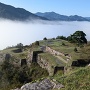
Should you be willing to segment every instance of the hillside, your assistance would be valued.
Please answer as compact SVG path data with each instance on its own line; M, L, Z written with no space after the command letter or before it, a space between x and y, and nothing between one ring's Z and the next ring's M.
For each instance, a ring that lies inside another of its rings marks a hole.
M59 83L62 83L65 87L59 90L90 90L90 67L83 67L85 68L80 68L76 70L71 73L61 77L58 76L58 77L59 78L55 77ZM56 88L55 90L57 90Z
M36 15L47 18L48 19L54 21L52 20L57 21L90 21L90 19L89 18L81 17L83 16L73 15L69 16L63 15L57 14L59 13L51 12L46 12L44 13L38 12L34 14L36 14Z
M43 18L32 13L22 8L16 8L10 5L5 5L7 4L0 3L0 18L3 19L17 20L23 21L28 20L32 20L36 19L47 20L46 18Z
M89 90L90 82L89 84L90 74L90 70L89 66L87 66L90 62L89 60L88 62L90 55L90 42L89 42L85 45L82 47L78 47L76 44L68 42L68 41L60 39L47 39L49 40L45 40L37 41L29 45L21 47L10 47L1 51L0 52L0 62L2 62L0 66L0 74L1 78L6 78L7 76L7 79L1 79L0 86L1 90L5 90L7 87L7 90L9 90L13 88L18 87L20 88L23 84L25 84L29 82L33 83L34 82L41 82L43 79L48 78L51 80L55 80L61 84L63 85L61 90ZM82 62L78 63L79 65L72 64L74 60L75 61L77 62L77 60L81 60ZM5 89L2 88L3 86L2 80L5 84L4 85L6 86ZM81 65L84 60L86 64L85 65ZM76 52L75 53L74 48L77 48L78 51ZM57 87L57 88L53 90L57 90L58 86ZM10 79L9 81L7 80ZM21 90L23 90L22 88ZM49 88L48 90L50 90ZM89 63L86 63L87 62Z

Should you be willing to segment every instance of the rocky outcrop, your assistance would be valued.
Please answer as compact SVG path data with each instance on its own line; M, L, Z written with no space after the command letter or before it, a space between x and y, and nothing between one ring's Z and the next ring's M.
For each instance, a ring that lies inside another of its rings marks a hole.
M45 79L40 82L32 83L28 83L22 86L21 89L12 89L15 90L46 90L59 89L65 87L63 85L55 81L56 80L53 81L49 79Z
M53 88L53 84L49 81L51 80L46 79L40 82L32 83L33 84L28 83L20 88L22 89L20 90L49 90Z

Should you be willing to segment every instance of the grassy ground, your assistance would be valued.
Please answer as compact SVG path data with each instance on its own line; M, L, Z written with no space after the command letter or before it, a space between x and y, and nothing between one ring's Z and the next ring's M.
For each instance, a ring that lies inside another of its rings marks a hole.
M48 61L46 62L48 62L53 66L65 66L65 63L64 62L60 60L56 57L49 53L42 53L38 55L40 56L44 59Z
M13 48L5 49L1 51L0 52L0 53L4 54L9 53L15 58L17 59L18 58L19 60L25 58L27 58L28 52L28 51L32 50L30 51L38 51L38 50L40 51L41 50L40 47L41 46L46 46L46 45L57 51L61 52L65 54L69 54L72 58L67 64L62 60L65 59L63 60L67 59L63 56L60 57L62 58L59 58L49 53L48 52L39 54L43 59L47 60L47 62L49 62L51 66L55 66L53 67L57 66L61 67L62 66L69 66L67 67L71 69L71 70L63 76L60 76L60 73L62 72L59 72L55 75L53 77L49 77L52 78L56 79L59 82L65 86L66 87L59 90L90 90L90 67L79 67L72 69L70 68L72 67L69 67L72 61L78 59L90 59L90 42L88 42L88 44L83 46L82 48L77 46L77 45L70 43L67 41L61 40L55 39L57 40L44 40L40 41L40 46L35 46L35 47L30 48L30 47L25 49L21 52L17 53L14 53L13 50L17 50L17 48ZM36 73L38 72L35 72L39 70L36 69L38 68L34 66L36 68L32 68L35 69L31 71L34 72L32 71L37 70L33 73L34 76L35 74L36 76L33 77L33 78L37 76L38 75ZM78 51L76 53L74 50L75 46L76 47Z
M57 76L59 77L55 77L55 79L58 79L56 80L61 83L66 87L59 90L90 90L90 67L83 67L85 68L80 68L71 73L61 77Z
M59 40L49 40L45 41L41 41L40 44L42 45L46 45L57 51L68 54L70 55L72 59L67 63L67 67L71 69L65 74L66 75L62 77L61 78L59 74L55 75L55 79L56 79L61 83L65 85L65 88L63 89L60 90L90 90L90 67L86 68L87 67L83 68L77 67L73 69L70 68L72 67L68 67L71 65L72 61L79 59L90 59L90 42L86 43L88 44L83 46L84 47L78 47L77 45L67 42L69 41ZM76 47L78 51L76 53L74 50L75 46ZM66 58L62 56L61 56L64 60Z
M90 58L90 43L89 41L87 45L84 45L84 47L79 47L75 44L69 43L70 42L63 40L57 39L55 40L50 40L44 41L40 41L40 45L46 45L57 51L61 52L65 54L69 54L72 58L72 60L76 60L81 58L85 59ZM75 47L76 47L78 51L76 52L74 51Z
M5 54L10 54L15 57L19 59L26 58L28 53L28 50L23 50L22 52L16 53L12 51L19 49L17 48L8 48L10 49L5 49L1 51L0 52L0 53Z

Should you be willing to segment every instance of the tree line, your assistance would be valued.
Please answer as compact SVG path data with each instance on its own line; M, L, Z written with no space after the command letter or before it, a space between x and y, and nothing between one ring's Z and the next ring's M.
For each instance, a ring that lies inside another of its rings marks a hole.
M59 39L66 40L72 43L75 43L79 46L85 44L87 44L86 34L82 31L76 31L76 32L67 37L63 36L58 36L55 38L52 39ZM46 36L43 40L47 40Z

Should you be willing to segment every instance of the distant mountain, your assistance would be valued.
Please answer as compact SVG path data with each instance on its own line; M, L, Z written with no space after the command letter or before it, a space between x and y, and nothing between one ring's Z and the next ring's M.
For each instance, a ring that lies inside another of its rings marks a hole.
M89 20L90 20L90 17L84 17Z
M28 11L22 8L16 8L10 5L5 5L7 4L0 3L0 18L8 19L13 20L22 20L20 21L25 20L30 19L28 20L35 19L40 19L47 20L47 19L36 15L31 13L31 12Z
M84 17L76 15L69 16L63 15L57 14L59 13L51 12L44 12L46 13L36 12L38 13L34 13L39 16L44 17L50 20L61 21L90 21L90 19L88 19Z
M71 16L61 15L57 13L53 12L47 12L43 13L39 12L34 14L22 8L16 8L10 5L5 5L7 4L0 3L0 18L14 20L21 20L19 21L31 20L38 19L42 20L46 20L61 21L90 21L90 17L83 17L76 15Z

